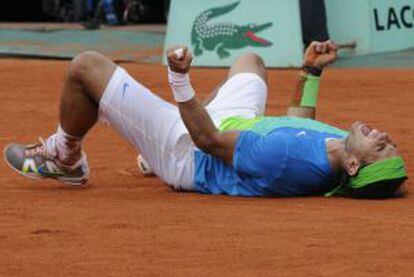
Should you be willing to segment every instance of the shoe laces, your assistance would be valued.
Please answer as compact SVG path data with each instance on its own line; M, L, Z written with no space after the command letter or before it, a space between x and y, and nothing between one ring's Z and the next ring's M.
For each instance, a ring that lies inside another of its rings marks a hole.
M28 147L24 150L24 154L27 156L28 156L32 157L36 155L40 155L46 157L47 159L48 155L47 152L47 148L45 140L41 137L37 138L39 139L40 143L27 146Z

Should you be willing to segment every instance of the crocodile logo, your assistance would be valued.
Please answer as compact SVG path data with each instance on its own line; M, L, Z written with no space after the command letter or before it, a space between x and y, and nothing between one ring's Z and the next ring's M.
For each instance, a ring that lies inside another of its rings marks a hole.
M251 23L246 25L239 25L231 23L220 23L206 24L212 19L228 13L235 9L240 4L240 0L236 2L225 6L212 8L204 11L197 17L193 25L191 39L195 55L199 56L203 54L203 50L210 51L216 51L218 55L221 59L229 57L231 53L227 50L234 49L239 49L250 46L255 47L270 47L273 43L263 38L257 36L256 33L267 29L274 24L271 22L259 25Z

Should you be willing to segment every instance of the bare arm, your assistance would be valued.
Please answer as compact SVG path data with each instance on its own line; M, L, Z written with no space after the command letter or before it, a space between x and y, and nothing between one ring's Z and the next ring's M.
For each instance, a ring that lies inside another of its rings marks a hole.
M232 164L235 145L239 134L237 131L225 132L221 132L217 130L212 121L205 108L195 96L194 98L189 101L178 104L181 116L196 146L205 152L221 159L228 163Z
M306 107L301 105L301 101L304 87L306 80L307 73L302 71L301 71L300 75L297 77L297 81L295 87L294 93L291 100L290 105L287 112L287 116L301 117L306 118L310 118L314 119L315 117L315 113L316 107Z
M304 66L299 75L287 114L288 116L292 116L310 118L315 119L317 96L319 85L319 79L321 75L323 67L324 67L333 62L337 59L337 53L338 47L333 43L329 41L324 42L312 42L305 52Z
M190 134L192 139L196 146L205 152L221 159L228 163L232 164L234 150L237 139L239 135L238 131L230 132L220 132L215 126L205 108L195 95L188 78L188 74L192 59L191 54L186 47L174 47L167 50L167 57L170 69L169 76L169 81L174 94L174 98L177 100L180 113L183 121ZM183 55L181 56L176 54L176 49L183 48Z

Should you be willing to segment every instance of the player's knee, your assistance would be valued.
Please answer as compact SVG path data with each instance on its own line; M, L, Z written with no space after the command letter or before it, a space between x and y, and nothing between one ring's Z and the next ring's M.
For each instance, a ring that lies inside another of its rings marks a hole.
M70 64L69 69L69 77L74 80L81 82L83 82L88 79L99 66L105 58L104 56L96 52L91 51L87 51L80 54L75 57Z
M253 64L259 67L265 67L264 61L263 60L258 54L250 52L251 53L246 53L242 55L238 58L238 61L248 64Z
M266 71L265 64L262 58L258 55L254 53L245 53L237 59L230 69L229 76L230 77L234 76L235 74L247 72L254 73L261 77L266 83L267 81L267 76Z

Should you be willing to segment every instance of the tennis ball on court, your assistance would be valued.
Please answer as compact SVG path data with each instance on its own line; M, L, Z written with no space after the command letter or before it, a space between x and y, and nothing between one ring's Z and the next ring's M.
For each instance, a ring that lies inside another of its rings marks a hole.
M153 176L155 175L151 167L145 159L139 154L137 158L137 165L140 172L145 176Z

